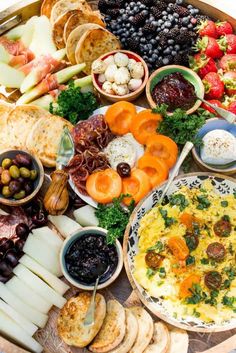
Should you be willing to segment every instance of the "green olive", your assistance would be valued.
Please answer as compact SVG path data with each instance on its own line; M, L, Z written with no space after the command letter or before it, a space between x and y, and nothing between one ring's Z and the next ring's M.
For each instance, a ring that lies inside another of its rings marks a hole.
M8 169L12 164L12 160L8 158L5 158L2 162L2 166L4 169Z
M30 179L33 181L37 178L38 174L37 170L31 170L30 173Z
M2 195L6 198L8 198L12 196L12 194L9 188L9 186L4 186L2 189Z
M18 167L14 165L12 165L9 169L10 174L12 178L17 179L20 177L20 171Z
M25 196L25 190L21 190L20 192L16 193L13 195L14 199L18 200L24 198Z
M1 176L1 183L4 185L8 185L11 180L11 176L9 172L9 170L3 170Z
M26 178L30 178L31 177L31 173L30 170L25 167L21 167L20 169L20 173L21 177Z

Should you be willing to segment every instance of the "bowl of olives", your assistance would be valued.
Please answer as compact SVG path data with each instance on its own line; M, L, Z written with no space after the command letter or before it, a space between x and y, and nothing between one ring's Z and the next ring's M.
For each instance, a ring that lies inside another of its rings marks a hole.
M19 150L5 150L0 155L0 203L9 206L19 206L24 204L28 202L34 198L40 189L42 185L44 178L44 172L42 164L37 157L32 155L25 151Z

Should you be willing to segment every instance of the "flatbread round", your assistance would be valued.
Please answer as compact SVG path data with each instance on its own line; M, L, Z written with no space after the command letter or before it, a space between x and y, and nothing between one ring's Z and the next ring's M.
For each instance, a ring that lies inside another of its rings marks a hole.
M76 63L86 63L86 68L83 70L88 76L91 72L91 68L93 61L97 59L102 55L106 53L111 51L120 49L121 47L119 40L110 32L101 27L97 29L92 29L86 32L81 38L78 43L76 47L75 55Z
M52 34L54 42L58 49L60 49L65 48L66 44L63 37L64 29L65 25L70 17L78 12L76 11L78 10L72 10L65 13L58 18L53 25L52 32Z
M50 19L52 9L56 2L60 1L58 0L44 0L41 6L41 13L42 17L44 15Z
M68 126L69 130L73 128L72 124L66 120L58 116L48 115L46 120L44 116L38 120L32 129L30 133L28 131L28 136L26 142L26 148L34 154L38 156L42 162L44 166L49 167L56 167L56 159L62 133L65 126Z
M7 104L3 103L1 103L0 106L0 150L3 150L8 148L11 147L11 142L8 138L8 131L7 120L9 115L13 109L13 107Z
M64 29L63 37L65 44L70 34L74 29L80 25L88 23L93 23L97 24L102 27L105 27L105 24L95 11L93 12L82 12L81 10L77 10L74 14L72 14L65 24Z
M157 353L155 352L161 353L165 353L169 352L170 346L170 336L169 331L167 327L163 322L160 321L154 324L154 332L152 340L153 342L147 347L143 353Z
M30 133L36 124L41 118L46 120L46 118L50 114L43 109L36 106L30 105L20 105L15 108L8 116L7 121L7 126L8 132L7 137L12 147L22 149L26 148L26 141Z
M116 347L120 344L123 339L125 335L125 312L124 308L118 301L114 300L109 300L107 303L107 309L106 316L100 331L99 332L92 343L89 347L89 350L93 352L100 353L108 352Z
M75 53L76 48L79 41L85 32L86 32L91 29L101 28L97 24L93 24L87 23L88 24L84 24L77 27L71 32L67 40L66 44L66 48L67 56L71 64L74 65L76 64Z
M59 0L53 7L51 11L51 13L50 20L52 24L62 15L67 12L71 10L74 10L79 9L83 11L88 11L88 12L92 11L91 7L90 6L86 1L87 0Z
M168 352L169 353L175 353L177 352L186 353L188 352L189 340L188 333L184 330L177 328L173 328L170 332L170 348Z
M91 293L86 292L82 292L76 297L71 298L64 306L61 310L58 319L57 324L58 334L63 340L66 344L71 345L82 348L89 344L93 339L96 335L100 329L103 323L106 313L106 303L104 297L100 294L97 293L95 299L96 304L94 325L90 326L84 326L83 324L85 317L87 311L91 300Z

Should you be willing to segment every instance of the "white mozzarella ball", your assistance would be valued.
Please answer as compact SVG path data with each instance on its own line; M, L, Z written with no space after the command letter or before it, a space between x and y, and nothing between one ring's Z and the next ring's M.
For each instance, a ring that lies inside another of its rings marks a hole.
M114 61L114 57L115 56L111 55L109 56L105 59L103 61L107 67L110 65L116 63Z
M126 67L128 65L129 59L127 55L123 53L119 52L117 52L114 56L114 60L115 64L119 67Z
M144 68L141 62L137 62L133 65L132 66L130 72L132 78L137 79L141 79L144 75Z
M92 64L92 72L95 74L103 74L105 72L106 68L106 64L101 60L95 60Z
M99 74L98 78L98 82L101 83L101 84L105 82L106 80L105 74Z
M112 83L108 81L105 81L102 86L102 88L104 91L105 92L108 94L112 94L113 96L114 92L112 88Z
M128 64L129 65L127 65L129 72L135 63L136 65L136 61L133 59L129 59Z
M130 79L130 74L127 68L125 67L119 67L121 68L117 69L116 74L115 72L114 80L117 85L123 85L128 83Z
M128 86L126 84L120 85L119 85L115 83L112 84L112 89L116 95L122 96L128 94L129 92Z
M128 87L130 91L136 91L142 84L142 79L131 79L128 84Z
M114 64L110 64L106 69L105 74L106 80L110 82L114 82L115 80L115 75L118 70L116 65Z

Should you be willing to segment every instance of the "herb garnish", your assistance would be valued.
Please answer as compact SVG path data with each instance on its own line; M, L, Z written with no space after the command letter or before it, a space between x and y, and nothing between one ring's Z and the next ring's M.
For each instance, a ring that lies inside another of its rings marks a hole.
M164 220L165 224L165 227L169 227L175 223L177 222L175 218L171 217L168 217L168 215L167 210L165 210L161 208L159 208L159 211L161 215Z
M155 275L156 271L150 268L148 268L146 272L146 275L148 278L149 279L153 276Z
M170 205L172 206L176 205L179 206L180 211L183 211L189 204L188 200L187 200L183 194L179 193L180 194L175 194L170 196L169 199Z
M91 92L82 93L80 87L75 87L74 81L71 81L68 86L66 90L61 91L57 99L57 104L51 102L49 112L63 117L68 120L73 124L76 124L80 120L84 120L88 118L94 110L98 108L99 104L97 102L95 95Z
M148 248L147 251L152 251L154 250L158 253L162 252L164 249L165 248L163 243L161 241L157 241L157 243L151 247Z
M192 294L192 296L185 298L186 304L196 304L200 303L200 302L205 300L207 296L205 292L203 292L201 287L198 283L197 285L195 282L190 290Z
M217 301L216 298L218 297L219 293L219 291L217 290L212 290L210 293L210 297L208 297L205 301L206 304L211 304L209 305L213 306L217 305Z
M228 201L221 201L221 206L225 208L226 207L228 206Z
M159 275L160 278L165 278L166 276L166 272L164 267L161 267L158 269Z
M122 237L124 233L126 227L129 221L130 216L134 208L134 201L132 200L130 204L127 208L122 207L121 203L125 197L129 197L130 195L121 194L119 198L114 198L112 204L108 205L99 204L95 214L99 221L99 226L103 228L107 229L108 233L107 234L107 244L113 244L117 238Z
M222 298L222 304L230 308L235 312L236 312L236 306L233 304L236 304L236 297L234 296L231 297L226 295Z
M197 209L202 210L209 208L211 204L210 202L205 195L199 195L198 197L197 195L197 200L199 203L197 207Z
M196 317L196 318L200 317L200 313L196 311L196 310L194 307L192 315Z
M203 258L200 260L201 264L207 265L208 263L209 265L209 259L205 258Z
M191 265L195 264L195 257L190 255L189 255L186 260L186 264L187 266L191 266Z

